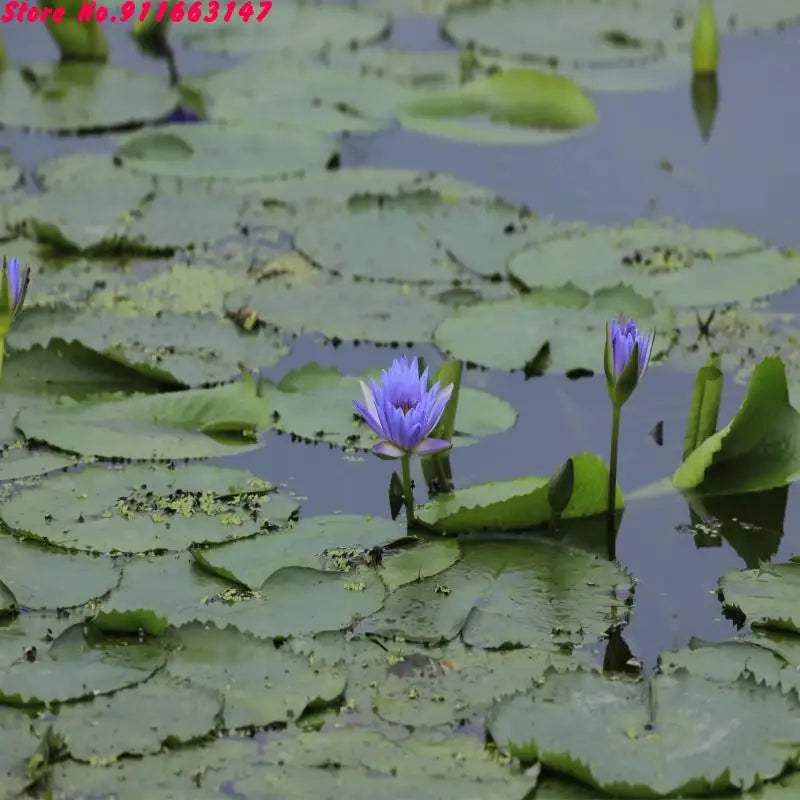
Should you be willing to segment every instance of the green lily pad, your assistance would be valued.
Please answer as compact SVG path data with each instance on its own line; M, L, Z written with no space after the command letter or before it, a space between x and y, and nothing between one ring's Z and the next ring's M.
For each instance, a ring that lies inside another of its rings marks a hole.
M223 694L225 727L231 729L253 726L260 727L297 719L308 709L316 708L332 703L344 693L345 685L344 675L325 667L309 664L307 659L276 647L271 641L244 634L231 627L223 629L195 623L181 627L175 637L178 649L169 661L168 671L170 675L189 680L192 684L217 690Z
M567 77L527 69L511 69L480 77L454 88L436 90L410 100L404 107L401 118L406 127L466 140L511 143L517 140L521 143L549 142L568 135L594 123L597 116L593 102L576 83ZM506 123L507 127L498 129L485 123L483 118L492 123ZM467 122L471 117L481 117L481 123Z
M60 608L71 608L102 597L118 584L121 572L110 560L68 554L26 543L14 541L11 537L3 536L0 540L0 577L5 585L13 592L19 604L27 609ZM4 510L10 506L6 502Z
M659 670L664 674L676 674L685 671L697 676L724 683L729 683L741 678L752 677L757 683L772 687L780 686L780 673L787 663L779 655L760 645L754 640L735 640L713 643L691 640L688 647L659 655Z
M450 724L488 712L496 700L505 695L531 688L552 670L573 669L584 662L566 654L528 648L523 650L492 652L478 650L446 651L443 658L432 657L426 660L422 657L402 659L386 670L389 674L382 677L374 691L373 703L378 716L388 722L411 727Z
M176 746L205 738L217 732L222 713L222 698L218 693L201 687L157 677L115 693L112 697L99 697L89 702L61 706L57 715L46 715L35 722L35 729L42 730L49 725L66 739L70 755L74 759L100 764L112 762L119 756L143 756L160 752L165 744Z
M378 571L389 591L419 580L439 574L450 567L459 559L461 554L458 542L454 539L443 539L424 542L415 546L384 557Z
M674 474L672 480L675 487L683 491L706 495L746 493L779 487L792 483L800 476L800 414L790 405L784 365L779 357L770 357L763 360L753 372L744 401L734 418L721 430L708 437L701 445L691 452Z
M24 706L39 706L100 696L131 686L146 680L164 665L165 653L160 647L145 643L105 641L90 643L84 637L84 625L79 623L66 630L49 647L38 652L34 661L21 658L7 667L0 675L0 699L4 704Z
M205 123L190 126L182 125L163 126L154 131L136 133L124 138L116 152L116 157L125 167L137 172L160 176L201 179L238 180L289 175L309 169L322 169L336 151L334 140L294 130L289 136L285 130L251 125L233 126L222 124Z
M545 476L528 476L467 487L438 497L417 509L417 516L424 523L442 533L460 533L468 531L529 530L548 524L553 516L548 497L552 478ZM607 509L608 467L598 456L589 453L572 456L574 473L573 486L568 502L559 514L563 520L578 519L602 514ZM620 509L625 505L622 493L617 485L616 508Z
M798 602L800 598L800 563L792 561L786 563L772 564L759 569L737 570L730 570L720 580L720 595L724 607L744 615L751 626L770 628L800 633L800 616Z
M217 317L222 317L224 312L223 300L226 293L249 283L244 269L237 271L230 265L225 269L215 266L194 263L190 265L177 263L142 280L122 280L105 282L103 287L93 291L86 304L89 309L99 312L110 312L119 317L130 317L164 315L212 314Z
M319 277L301 282L264 282L232 291L226 298L225 305L229 312L248 305L266 322L291 332L309 334L316 332L331 338L369 341L377 343L423 342L431 340L434 329L448 311L446 306L418 290L404 287Z
M93 623L100 630L118 633L136 634L140 629L152 635L162 635L170 624L176 626L191 622L212 623L221 628L231 625L246 633L263 638L296 636L348 628L353 622L374 612L383 604L386 589L373 570L361 569L346 573L327 572L297 567L287 567L274 572L256 593L250 592L199 569L188 554L150 559L136 559L125 566L120 587L101 605Z
M484 541L462 543L462 559L451 568L435 576L397 590L389 596L383 609L360 624L356 631L388 637L399 635L411 642L436 643L460 637L466 645L485 648L526 647L556 648L565 643L576 645L600 636L626 617L625 605L614 593L630 587L630 579L616 566L591 554L541 539L520 541L493 539Z
M508 271L527 288L555 288L569 281L586 291L591 292L621 283L661 306L702 306L732 302L745 303L795 285L800 267L800 257L769 247L756 237L731 229L696 229L672 224L641 221L622 228L601 228L575 229L566 234L528 245L518 251L508 262Z
M255 370L275 364L289 352L280 335L272 331L241 332L230 321L223 321L211 315L195 316L164 313L155 318L149 317L132 318L109 315L48 312L25 314L14 327L9 336L9 347L20 351L36 345L47 347L55 338L68 343L76 342L88 349L135 371L156 382L186 387L218 383L229 380L241 373L242 367Z
M743 680L723 684L690 675L656 676L648 685L581 672L548 675L542 687L499 704L488 726L497 746L527 762L540 761L546 768L572 776L600 791L619 797L654 797L749 789L766 779L778 777L795 758L800 725L797 699Z
M39 745L39 739L32 733L30 719L26 714L15 709L0 707L0 779L9 797L23 793L30 783L28 761Z
M354 411L352 401L362 398L360 380L366 380L367 375L358 377L344 376L336 368L324 368L313 362L286 374L275 387L267 386L262 394L273 413L274 427L306 441L316 441L359 450L368 450L377 442L377 438ZM474 443L477 439L512 428L516 421L516 412L507 402L487 392L464 386L460 393L453 444L457 447Z
M330 5L312 1L275 3L262 23L256 21L261 9L256 7L256 15L246 23L235 14L227 22L220 18L213 22L199 25L186 21L173 25L174 34L182 37L190 48L213 52L237 54L258 54L268 51L278 60L298 52L313 53L332 46L353 46L379 39L389 31L388 17L368 10L342 5Z
M153 76L100 64L68 62L51 64L27 64L16 69L8 68L0 72L0 124L55 132L84 133L102 131L154 120L170 112L177 105L177 94L165 82Z
M696 12L694 7L682 4L625 0L604 0L590 4L544 0L532 3L525 0L479 0L457 6L448 14L444 25L447 34L458 46L473 43L482 51L504 54L536 62L580 64L585 66L602 67L627 64L633 66L660 58L665 50L688 47L691 40ZM796 7L788 0L769 0L756 7L746 0L725 0L718 4L717 13L722 33L773 27L786 23L800 22Z
M388 545L406 537L405 529L391 521L382 518L351 515L335 515L303 518L287 531L254 537L228 546L192 551L193 556L201 567L227 580L234 581L255 591L273 574L284 567L306 567L316 569L328 569L347 572L364 559L366 552L373 548Z
M528 212L500 203L444 202L436 195L425 191L387 199L368 197L320 220L310 222L298 231L295 240L296 247L316 264L335 273L361 278L422 283L452 283L467 270L482 276L491 277L505 274L505 261L512 252L526 242L553 234L559 228L547 221L540 221Z
M636 319L641 327L663 330L668 326L669 315L656 315L653 302L622 285L588 295L570 284L556 289L533 292L520 298L483 302L457 309L438 326L434 335L434 343L447 354L458 359L495 369L508 370L523 368L530 374L549 372L585 373L602 372L603 346L606 324L621 313Z
M244 452L258 445L254 433L268 424L266 405L258 394L257 386L250 379L209 389L197 389L90 404L69 404L49 410L24 410L17 416L16 425L28 439L44 442L60 450L99 457L119 457L137 460L169 460L179 458L200 458Z
M203 94L210 117L215 121L234 123L261 121L273 127L330 133L342 131L358 132L376 130L388 125L395 116L398 109L412 94L412 89L371 76L365 76L354 70L340 70L312 63L295 66L276 65L273 55L265 61L251 60L238 69L222 71L205 77L192 79L191 86ZM270 81L253 81L252 76L259 72L269 73Z
M290 497L270 491L271 486L247 471L206 465L191 465L178 469L142 464L113 469L102 466L89 466L78 472L62 473L46 479L15 495L3 505L0 514L4 523L17 535L31 538L57 547L94 553L134 553L183 550L194 544L230 541L251 536L269 527L283 524L297 513L298 504ZM107 568L101 569L102 561L91 560L96 566L91 570L77 557L72 566L62 557L56 561L86 577L80 581L81 600L72 603L60 602L55 605L72 605L103 594L116 583L116 579L108 580ZM95 594L84 594L94 582L88 582L93 571L106 589ZM47 595L57 592L58 582L52 584ZM16 579L25 587L25 571ZM37 602L37 606L54 604Z
M376 731L352 729L333 732L309 733L286 737L271 733L268 747L252 737L225 737L201 748L179 748L156 758L124 759L104 769L67 761L54 766L55 782L67 796L76 792L132 800L142 796L222 799L234 792L245 797L279 797L286 800L306 800L310 797L346 797L350 800L373 800L377 795L418 800L461 800L474 796L475 785L479 783L481 800L524 800L536 786L536 776L517 774L491 755L474 736L452 734L440 739L416 737L395 742Z

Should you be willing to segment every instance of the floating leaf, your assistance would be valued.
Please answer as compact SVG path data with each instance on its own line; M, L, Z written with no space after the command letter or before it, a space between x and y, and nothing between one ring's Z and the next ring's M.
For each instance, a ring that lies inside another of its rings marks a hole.
M25 706L40 706L55 702L84 699L111 693L146 680L164 665L165 655L160 647L145 643L108 641L87 642L83 635L84 626L80 623L66 630L46 649L34 654L35 660L20 658L6 668L0 676L0 697L5 704Z
M225 22L221 17L214 22L198 25L186 19L173 25L174 35L182 37L190 48L211 52L239 54L258 54L268 51L276 63L298 52L310 54L332 46L355 46L379 39L388 32L389 22L387 17L367 9L316 2L290 2L286 3L274 3L267 16L259 23L254 18L247 23L235 15Z
M502 749L528 762L539 760L546 768L570 775L600 791L619 797L654 797L749 789L766 779L778 777L795 758L795 747L786 743L797 742L800 726L797 699L746 681L722 683L688 675L656 676L647 685L588 673L550 674L540 688L501 703L488 724L493 739Z
M187 553L176 556L134 560L125 566L120 587L103 603L92 623L100 630L117 633L136 634L140 630L153 635L162 635L170 624L176 626L195 621L214 624L221 628L232 625L243 632L264 638L297 636L347 628L355 621L374 612L383 604L386 589L373 570L363 569L346 573L326 572L301 567L287 567L274 572L255 594L197 568Z
M308 281L279 283L266 282L236 290L225 298L226 310L233 311L245 305L252 307L264 321L291 332L307 334L318 333L344 340L363 340L377 343L420 342L430 341L435 327L447 313L447 306L416 290L403 287L320 278Z
M668 324L669 316L654 316L655 308L651 301L622 286L599 291L591 297L569 284L561 288L528 294L520 298L479 303L457 309L436 328L433 341L443 352L467 362L502 370L525 368L526 374L533 375L559 371L584 375L588 372L602 372L602 347L589 347L586 342L601 340L608 320L622 313L634 318L642 325L662 330Z
M233 126L205 123L190 126L182 125L162 126L158 130L136 133L124 139L117 150L116 156L124 166L138 172L154 175L201 179L239 180L287 175L307 169L323 168L335 151L335 144L330 140L310 133L294 132L289 137L285 130L252 126Z
M203 465L191 465L178 469L148 465L133 465L115 469L91 465L80 471L53 476L14 496L2 506L2 520L14 533L63 548L98 553L135 553L184 550L193 544L229 541L254 535L271 525L283 524L296 513L298 504L288 496L266 491L270 486L245 470ZM77 602L41 603L36 605L74 605L103 593L85 595ZM62 557L57 560L80 575L82 560L76 559L73 567ZM98 575L105 575L101 561L95 561ZM81 581L81 591L86 591L85 581ZM107 590L116 583L115 579L106 586ZM56 583L48 591L56 592Z
M234 324L209 315L195 316L164 313L155 318L149 317L135 318L83 313L50 313L26 313L13 328L9 338L9 347L20 350L36 345L47 347L54 339L79 343L84 347L160 383L188 387L227 381L241 373L242 367L255 370L276 364L289 350L279 335L273 332L257 332L249 334L238 331Z
M19 69L7 68L0 72L0 121L3 125L70 133L95 132L157 119L168 112L176 105L177 95L165 82L155 77L105 65L86 63L57 63L53 64L27 64Z
M16 541L4 535L0 540L0 574L7 588L13 592L19 603L27 609L60 608L71 608L102 597L119 583L120 570L107 559L92 558L84 555L68 555L51 549ZM10 505L7 501L3 508L5 514Z
M166 460L180 458L197 458L241 452L257 446L253 434L268 423L266 406L252 380L212 388L133 397L113 402L64 406L58 409L21 411L15 423L27 438L46 442L53 447L70 452L101 457L120 457L145 460Z
M513 142L515 133L521 142L553 141L555 131L562 135L592 124L596 119L596 110L591 100L575 82L566 77L532 70L513 69L498 72L469 82L455 88L434 91L409 101L403 109L402 122L408 127L470 140L482 140L485 136L490 142L499 138L508 143ZM497 130L491 127L466 122L452 123L445 127L438 123L443 119L471 118L475 116L487 117L492 123L507 123L514 128Z
M552 514L549 498L551 483L551 477L530 476L467 487L439 497L417 509L417 517L425 524L442 533L459 533L467 531L530 530L548 523ZM565 520L589 517L603 513L607 505L608 467L597 455L587 453L573 456L573 480L569 498L560 515ZM624 498L618 486L616 508L623 508Z
M212 688L221 692L224 699L224 722L228 729L250 726L260 727L298 719L306 709L315 708L331 703L343 694L345 687L344 675L320 665L310 665L307 660L284 649L279 649L270 641L244 634L231 627L223 629L196 624L182 626L174 635L178 649L171 659L168 668L169 674L190 681L194 685Z
M744 303L796 285L800 257L768 246L756 237L733 229L697 229L670 223L640 221L621 228L596 228L574 229L563 235L527 245L514 254L508 263L508 270L517 280L530 289L559 287L568 281L589 293L621 283L660 306L703 306L733 302Z
M704 495L745 493L783 486L793 482L800 474L800 414L790 405L784 365L778 357L770 357L761 362L753 372L744 401L734 418L721 430L708 438L689 455L673 475L673 483L678 489Z
M226 546L193 551L193 555L200 566L225 579L234 581L256 591L272 574L285 567L304 567L347 572L364 563L367 552L373 548L389 545L405 537L405 529L388 520L354 515L335 515L304 518L285 532L271 533Z
M756 569L742 570L730 570L720 580L720 594L724 607L744 615L751 626L770 628L800 633L800 615L798 601L800 597L800 563L793 560L787 563L773 564Z
M630 581L618 567L591 554L540 539L517 541L491 539L462 544L462 558L448 570L397 590L389 596L383 609L361 623L356 631L385 637L400 636L409 641L436 643L450 640L460 635L465 644L476 647L495 648L528 646L554 648L565 643L579 645L583 640L599 636L625 616L624 603L616 598L615 589L629 586Z
M378 571L387 588L391 591L410 583L439 574L454 564L460 558L460 548L455 538L429 541L384 557Z
M167 743L173 747L215 734L218 727L222 710L222 698L217 693L187 682L170 681L157 676L150 680L117 692L112 697L98 697L87 703L62 705L56 717L48 714L36 722L35 727L41 730L46 724L65 737L70 755L73 759L100 764L112 762L119 756L140 756L159 753Z

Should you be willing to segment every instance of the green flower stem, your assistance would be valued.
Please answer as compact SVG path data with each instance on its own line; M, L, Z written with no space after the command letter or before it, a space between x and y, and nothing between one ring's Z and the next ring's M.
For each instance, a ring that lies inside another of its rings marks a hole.
M4 364L5 341L4 337L0 337L0 376L1 378Z
M615 559L615 524L617 477L618 447L621 411L621 404L612 403L612 422L608 495L608 518L607 539L609 558Z
M406 510L407 524L410 526L414 521L414 502L411 481L410 460L411 456L407 453L401 457L403 491Z

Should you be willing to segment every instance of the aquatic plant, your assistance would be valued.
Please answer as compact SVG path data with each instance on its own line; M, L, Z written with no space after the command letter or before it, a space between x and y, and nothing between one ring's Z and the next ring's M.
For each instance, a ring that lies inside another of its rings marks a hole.
M0 276L0 372L2 367L5 343L5 339L14 320L18 315L24 303L30 278L30 271L28 267L22 268L17 258L7 259L4 256L2 264L2 272Z
M415 455L432 455L451 447L450 441L430 437L442 416L453 391L453 383L441 388L439 381L428 388L428 367L420 373L418 358L411 361L404 355L394 360L389 370L382 370L380 384L371 378L368 384L361 382L365 402L353 401L354 406L367 424L381 439L371 451L383 459L401 459L403 478L403 490L408 524L414 520L414 506L410 474L410 456Z
M619 431L622 406L629 398L644 375L650 359L655 336L654 332L645 334L640 332L634 320L621 317L607 325L605 347L604 364L608 391L612 406L612 422L610 464L608 493L609 543L610 554L613 550L613 534L615 507Z

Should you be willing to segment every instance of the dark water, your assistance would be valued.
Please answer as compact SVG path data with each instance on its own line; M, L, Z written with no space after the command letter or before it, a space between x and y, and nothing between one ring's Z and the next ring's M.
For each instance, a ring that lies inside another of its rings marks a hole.
M695 226L738 226L778 245L800 247L796 200L800 194L800 162L795 155L800 109L795 80L800 71L800 30L779 33L725 38L720 81L720 106L710 142L703 142L692 113L689 86L640 94L596 94L600 122L588 134L542 147L499 147L464 145L397 130L347 139L343 151L344 166L367 165L443 171L488 187L509 200L525 204L544 215L621 225L637 218L670 217ZM692 636L722 640L735 630L724 618L715 593L717 579L728 569L745 565L728 544L698 548L694 536L680 528L690 521L686 502L674 493L653 500L631 502L625 512L618 542L618 559L638 578L635 615L624 636L636 656L652 667L660 650L684 644ZM526 474L549 474L568 455L588 450L607 457L610 416L602 378L574 381L554 375L527 381L520 374L467 372L466 382L505 397L521 415L515 430L453 452L452 461L457 486ZM388 513L387 490L391 467L366 456L354 458L327 447L292 444L287 437L269 433L264 448L234 461L306 497L302 513ZM693 378L654 367L623 412L619 482L626 493L670 475L680 462L684 424ZM352 373L386 364L395 352L366 346L325 347L311 337L295 341L292 356L267 374L275 377L312 359ZM110 140L60 138L3 130L0 140L28 170L45 158L79 149L106 153L114 147ZM45 33L33 24L3 27L3 36L11 61L56 59L56 52ZM435 23L413 17L397 28L391 45L430 50L438 44ZM141 57L119 28L110 36L114 63L169 75L165 62ZM800 550L800 507L790 490L784 536L776 559L782 559ZM181 75L218 68L227 60L179 50L174 60ZM736 411L744 390L728 378L719 420L724 423ZM773 300L776 308L795 310L800 294L796 289ZM649 434L658 420L664 420L664 445L659 448ZM416 351L435 363L440 357L431 346ZM586 345L602 348L602 339ZM660 168L668 160L673 171Z

